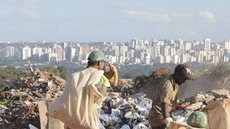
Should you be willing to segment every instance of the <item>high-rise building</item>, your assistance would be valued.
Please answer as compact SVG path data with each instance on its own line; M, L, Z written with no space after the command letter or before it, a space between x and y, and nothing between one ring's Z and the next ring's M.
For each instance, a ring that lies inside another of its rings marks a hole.
M184 48L184 49L188 51L189 49L190 51L192 47L192 43L187 43L189 42L185 43Z
M76 50L75 48L71 47L67 47L66 50L66 55L65 53L66 57L66 61L67 60L72 62L75 56Z
M26 46L22 48L22 60L25 60L31 57L31 48L28 46Z
M167 55L169 56L164 56L164 63L171 63L172 59L171 61L171 56Z
M129 46L130 48L134 48L135 49L136 48L138 44L138 40L135 38L134 37L131 41L131 45L130 43Z
M125 54L128 50L128 46L127 46L124 44L120 45L119 48L120 52L119 50L120 54L120 55L125 56Z
M5 49L5 58L14 58L15 54L15 50L14 46L6 46Z
M63 48L59 47L59 48L54 48L54 52L55 54L52 54L56 56L56 61L62 61L63 60ZM55 54L56 54L56 55Z
M190 62L190 55L188 54L182 54L180 58L181 59L180 62L183 63Z
M211 50L211 39L207 38L205 39L204 40L204 50Z
M119 56L119 52L120 54L119 50L119 46L115 45L113 45L112 48L112 53L110 53L114 56Z
M215 51L215 55L220 59L224 56L224 49L222 48L223 49L218 49Z
M20 47L15 47L15 54L14 59L17 60L22 60L22 48Z
M76 61L81 61L82 57L83 50L80 44L79 43L76 47L76 54L75 52L76 57Z
M170 56L172 56L176 55L176 51L175 47L171 47L170 50Z
M176 55L173 56L173 61L171 61L175 64L179 64L180 62L180 56Z
M230 50L230 41L225 41L224 44L224 49Z
M34 47L32 50L32 55L36 55L41 56L42 54L42 48L38 47Z
M164 46L163 49L163 56L169 56L170 54L170 48L172 47L168 46Z
M154 46L153 47L153 56L155 57L160 55L161 53L161 47L158 45Z
M144 59L144 64L148 65L152 64L151 63L150 53L146 53Z
M191 56L190 61L191 62L196 62L196 57L195 56Z
M49 53L49 62L57 62L58 60L58 58L57 55L58 57L57 53Z
M180 39L177 40L177 45L179 49L184 49L184 41Z

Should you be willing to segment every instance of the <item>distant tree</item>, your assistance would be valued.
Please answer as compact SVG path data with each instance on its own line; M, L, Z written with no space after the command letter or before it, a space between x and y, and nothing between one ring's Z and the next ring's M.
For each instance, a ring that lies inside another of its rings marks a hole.
M20 77L24 77L27 76L27 73L22 71L23 70L18 69L13 66L8 66L5 68L0 70L0 76L1 78L11 80L16 79Z
M67 68L63 65L59 66L58 66L57 70L58 68L60 75L61 78L66 79L67 79L68 73L68 72Z
M60 73L57 67L53 66L50 66L46 67L42 70L45 71L50 72L57 76L60 76Z
M4 89L4 88L8 86L8 81L11 81L21 77L25 77L28 76L28 73L25 72L21 70L16 68L13 66L8 66L5 68L0 69L0 91Z

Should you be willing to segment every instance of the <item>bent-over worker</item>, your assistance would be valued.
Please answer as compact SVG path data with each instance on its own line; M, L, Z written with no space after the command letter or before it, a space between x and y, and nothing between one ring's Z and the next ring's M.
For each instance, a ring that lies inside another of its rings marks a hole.
M152 92L153 94L152 103L152 107L149 114L148 119L152 129L164 129L169 126L169 125L172 120L170 113L175 109L176 105L177 98L178 94L178 86L182 84L187 80L189 80L193 79L191 71L187 65L183 64L180 64L175 67L174 72L173 74L167 77L158 85L154 86L154 88Z

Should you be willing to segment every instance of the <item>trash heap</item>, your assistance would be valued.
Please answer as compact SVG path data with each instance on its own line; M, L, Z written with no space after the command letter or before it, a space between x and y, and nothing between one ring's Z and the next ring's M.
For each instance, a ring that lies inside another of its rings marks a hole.
M36 69L32 71L32 76L30 77L25 78L21 78L10 83L7 90L6 88L4 91L0 91L0 100L2 101L0 104L0 128L3 129L7 128L10 129L20 129L25 128L25 129L29 128L29 124L31 127L32 125L38 128L40 127L39 113L38 106L37 102L44 99L48 100L52 100L57 97L63 92L64 88L64 84L65 80L59 77L55 76L51 73L47 72L43 72L38 69Z
M149 129L151 128L147 119L152 102L149 98L145 98L145 94L141 93L130 96L126 98L123 98L118 94L111 93L105 100L102 105L100 112L99 118L103 126L107 129Z
M211 91L206 93L201 93L197 94L194 96L188 98L184 100L179 101L179 103L181 104L177 105L177 110L172 113L172 115L175 121L182 122L186 122L190 114L194 111L201 111L209 104L214 102L215 101L223 99L230 99L230 92L228 90L224 89L215 89Z
M147 98L151 98L153 97L152 95L152 91L154 87L155 86L159 84L164 78L172 74L174 72L171 69L167 68L159 68L152 72L152 74L148 76L144 75L137 76L133 81L134 85L133 83L133 89L134 93L144 92L145 93Z
M161 68L157 69L154 71L153 72L150 76L150 77L157 78L163 78L173 73L173 71L171 69L167 68Z

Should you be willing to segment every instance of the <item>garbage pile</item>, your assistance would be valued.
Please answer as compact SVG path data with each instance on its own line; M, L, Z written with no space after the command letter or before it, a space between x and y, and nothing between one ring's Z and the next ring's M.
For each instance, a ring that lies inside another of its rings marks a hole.
M160 68L156 70L150 75L150 77L157 78L163 78L173 73L173 71L171 69L167 68Z
M173 119L179 122L186 122L190 114L194 111L202 111L205 107L211 103L212 103L218 100L226 99L230 99L230 92L228 90L224 89L216 89L206 93L200 93L194 96L188 98L184 100L179 101L179 103L181 104L177 105L177 110L172 113Z
M31 127L32 125L38 128L40 127L39 113L38 108L37 102L44 99L48 100L52 100L57 97L61 95L64 89L64 84L65 80L59 77L55 76L51 73L47 72L43 72L38 69L34 69L36 70L31 70L32 76L30 77L25 78L21 78L12 82L9 86L7 90L3 91L0 91L0 100L2 101L0 104L0 128L3 129L7 128L8 129L18 129L25 128L25 129L29 128L29 124Z
M124 98L122 98L120 93L115 94L111 93L104 101L101 108L99 118L104 128L109 129L149 129L151 128L147 119L152 103L151 99L145 98L146 95L144 93L140 93L133 95L127 96ZM195 111L201 111L209 104L219 100L226 99L230 99L230 93L228 90L222 89L216 89L206 93L199 93L191 97L181 100L178 101L177 110L176 110L170 115L173 117L174 121L180 122L184 122L186 123L190 115Z
M152 91L154 87L155 86L159 84L164 78L172 74L174 72L171 69L167 68L159 68L152 72L153 73L149 76L143 75L138 76L133 80L134 84L133 85L133 89L134 93L144 92L145 93L147 98L151 98L153 97L152 95Z
M102 105L100 112L99 118L104 128L109 129L149 129L151 128L149 124L147 119L151 105L152 101L148 98L144 98L145 94L141 93L127 97L128 98L121 98L119 94L117 94L111 93L105 100Z

